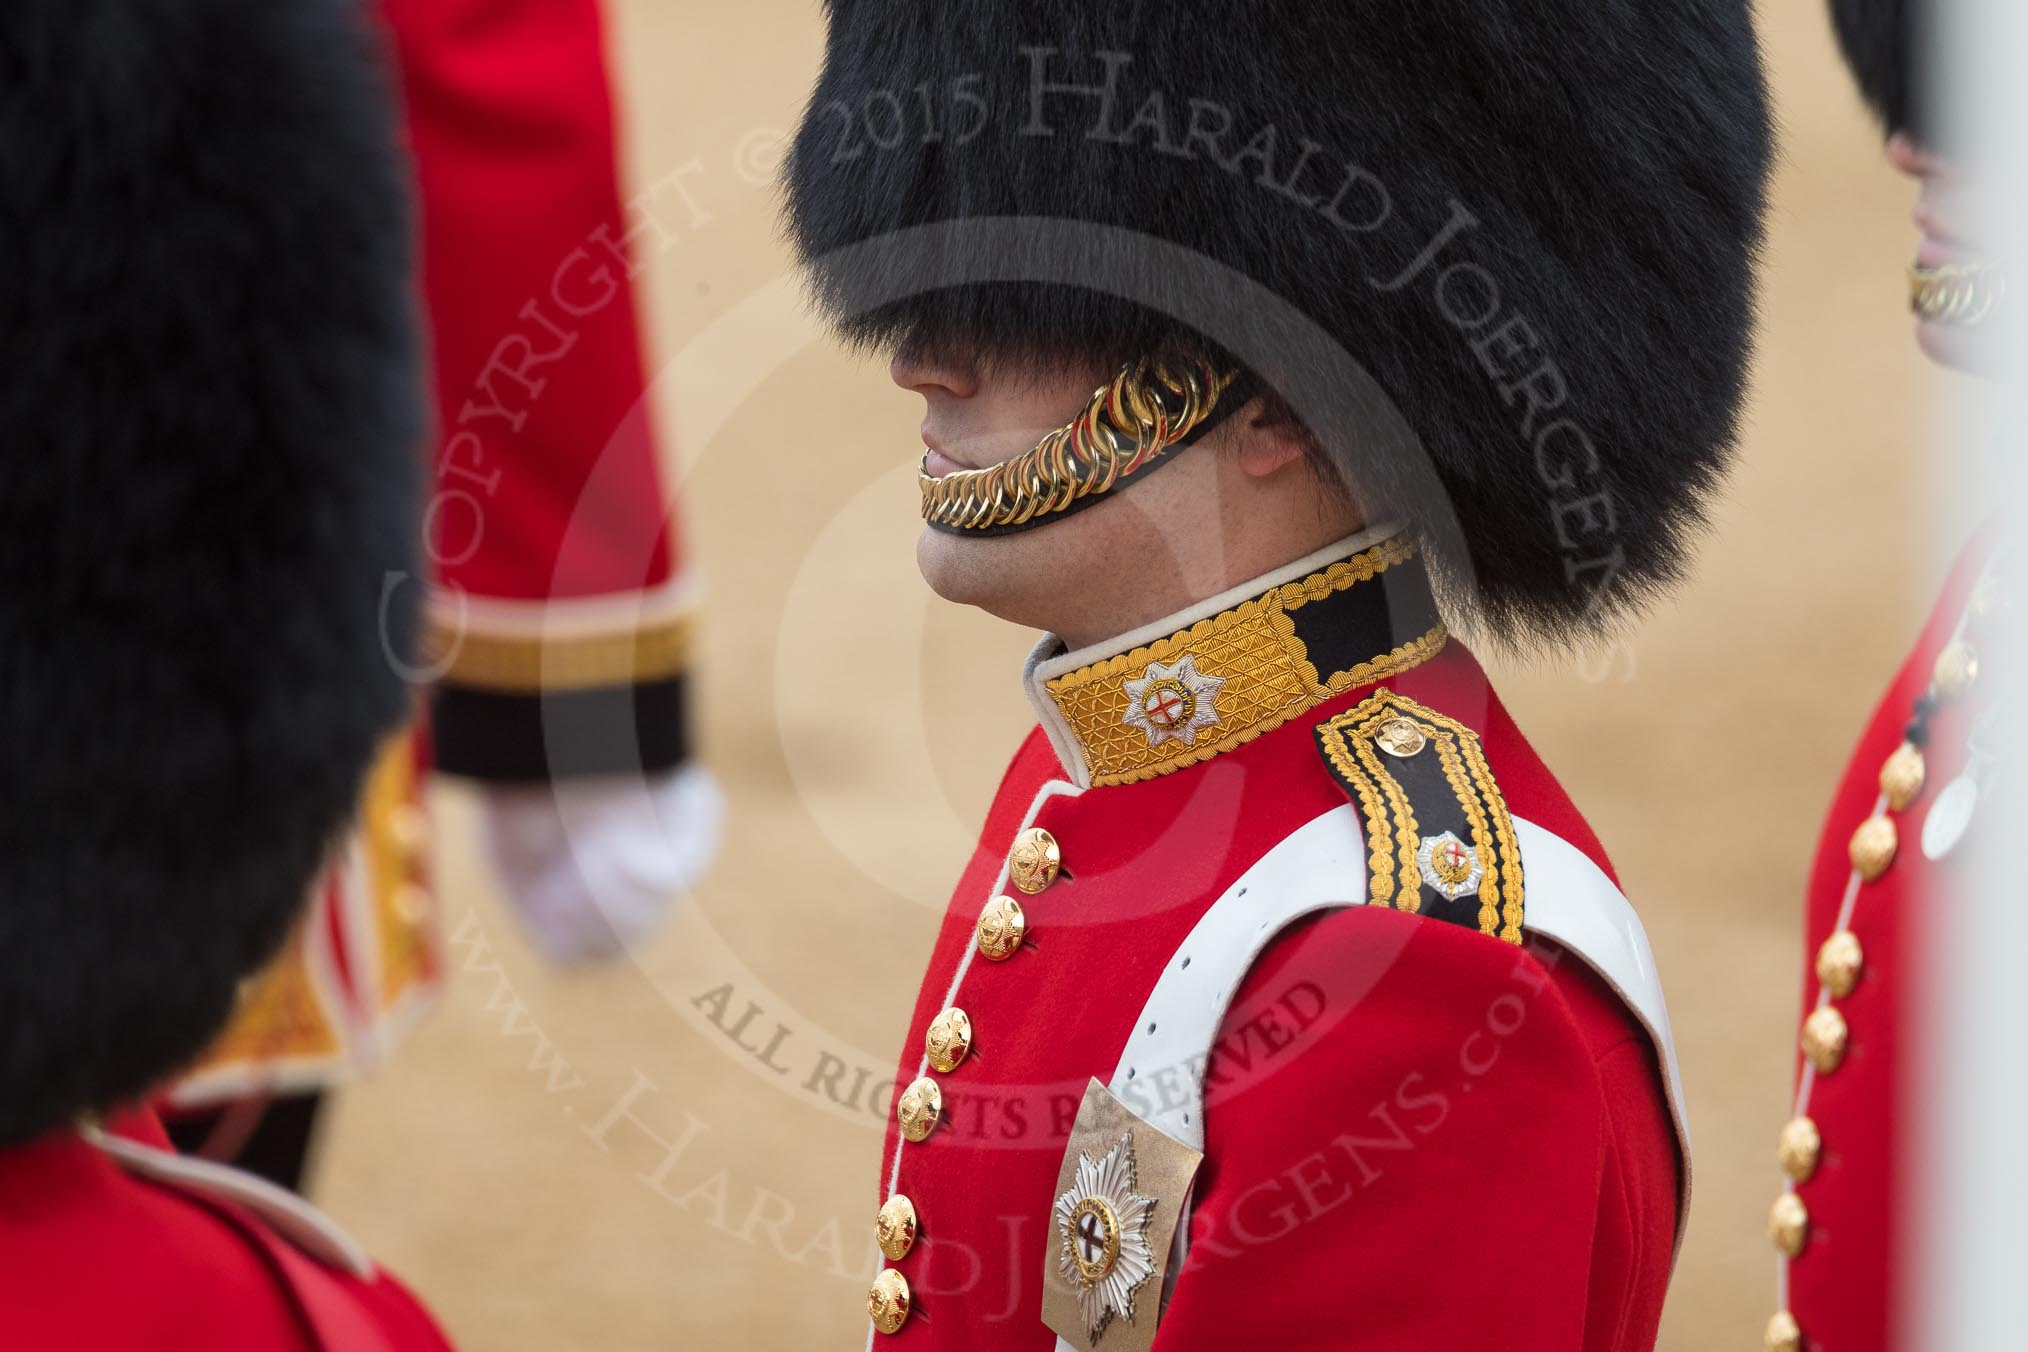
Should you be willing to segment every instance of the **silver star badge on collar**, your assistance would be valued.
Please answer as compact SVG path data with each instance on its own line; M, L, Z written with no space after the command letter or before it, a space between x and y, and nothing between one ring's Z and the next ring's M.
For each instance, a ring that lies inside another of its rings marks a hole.
M1186 746L1193 746L1199 731L1220 723L1214 702L1227 679L1198 673L1193 655L1185 654L1171 665L1151 661L1142 676L1123 681L1127 704L1122 722L1145 732L1150 747L1159 746L1171 739L1181 740Z

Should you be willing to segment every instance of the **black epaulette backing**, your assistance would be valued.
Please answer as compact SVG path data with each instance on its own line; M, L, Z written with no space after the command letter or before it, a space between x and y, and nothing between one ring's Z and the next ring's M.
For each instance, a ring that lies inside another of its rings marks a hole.
M1521 943L1525 899L1522 866L1511 816L1488 765L1477 734L1455 720L1382 687L1357 706L1317 726L1314 731L1325 764L1362 816L1368 849L1368 902L1463 925L1514 944Z

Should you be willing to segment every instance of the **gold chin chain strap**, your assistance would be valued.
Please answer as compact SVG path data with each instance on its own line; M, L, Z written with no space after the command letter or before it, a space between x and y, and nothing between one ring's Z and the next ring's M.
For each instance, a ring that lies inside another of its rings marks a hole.
M1924 320L1962 327L1974 327L1986 321L2001 305L2007 290L2006 277L1991 264L1950 264L1931 268L1911 266L1909 271L1911 311Z
M1151 463L1204 424L1238 373L1218 370L1200 359L1154 356L1128 364L1107 385L1097 389L1081 415L1045 436L1033 449L992 466L933 477L919 470L923 519L935 527L958 533L997 533L1038 526L1082 500L1104 493Z

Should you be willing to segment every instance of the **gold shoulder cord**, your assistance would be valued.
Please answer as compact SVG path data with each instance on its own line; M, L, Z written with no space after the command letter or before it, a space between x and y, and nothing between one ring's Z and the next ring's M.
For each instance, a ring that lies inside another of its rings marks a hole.
M1005 531L1039 524L1083 499L1108 492L1202 426L1238 373L1219 371L1201 359L1161 356L1141 359L1124 367L1108 384L1095 391L1081 415L1044 437L1032 450L992 466L933 477L919 470L923 519L934 526L961 534Z

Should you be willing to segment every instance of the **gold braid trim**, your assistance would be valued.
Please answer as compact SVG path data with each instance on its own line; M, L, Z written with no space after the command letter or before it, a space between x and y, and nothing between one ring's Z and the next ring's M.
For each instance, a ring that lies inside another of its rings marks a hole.
M426 638L426 665L444 662L440 680L450 684L514 694L648 683L679 675L688 668L693 639L693 621L688 615L636 628L577 636L525 636L482 633L432 620Z
M1446 730L1437 730L1432 737L1448 781L1457 795L1473 833L1474 847L1482 871L1478 892L1480 904L1478 923L1482 933L1493 935L1499 931L1499 867L1492 843L1487 814L1468 782L1456 735Z
M1332 738L1325 743L1326 753L1343 781L1351 786L1358 799L1361 818L1368 823L1384 822L1387 814L1373 780L1353 765L1342 738ZM1393 908L1395 885L1387 836L1384 831L1369 829L1364 833L1369 849L1369 896L1372 903Z
M1342 670L1321 673L1295 629L1290 613L1361 584L1416 556L1416 545L1398 536L1159 640L1047 680L1044 687L1080 746L1093 787L1138 782L1190 766L1252 741L1336 695L1389 678L1428 661L1444 648L1449 634L1441 621L1397 646ZM1144 732L1124 720L1129 701L1123 682L1143 674L1152 662L1172 663L1188 654L1199 671L1225 682L1217 698L1218 723L1199 732L1191 744L1173 738L1153 746Z
M1502 896L1501 937L1518 944L1524 918L1525 892L1518 842L1514 832L1511 815L1498 791L1478 737L1472 736L1464 744L1466 759L1476 780L1487 787L1487 799L1494 809L1492 816L1495 836L1505 861L1501 870Z
M1370 741L1361 741L1358 745L1359 754L1379 780L1393 809L1400 881L1396 902L1397 907L1413 913L1420 913L1422 902L1420 871L1417 853L1421 838L1420 827L1411 803L1399 782L1378 764L1378 757Z
M984 531L1035 524L1086 497L1107 492L1195 431L1208 417L1237 373L1217 370L1201 359L1163 355L1132 362L1093 394L1081 415L1045 436L1033 449L992 466L933 477L919 470L922 516L927 523L955 531Z

